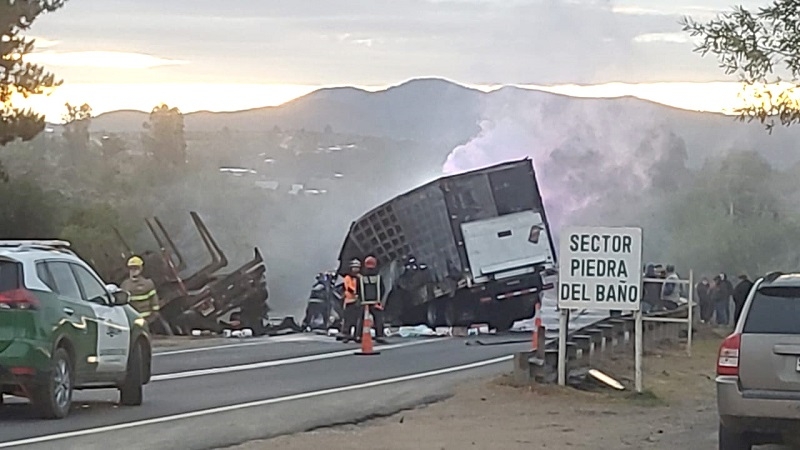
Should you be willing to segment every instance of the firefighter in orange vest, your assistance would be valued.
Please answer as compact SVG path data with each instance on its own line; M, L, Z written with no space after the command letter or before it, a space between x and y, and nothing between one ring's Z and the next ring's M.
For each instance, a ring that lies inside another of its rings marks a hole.
M337 339L346 342L352 340L356 340L352 331L357 326L361 311L359 307L358 294L358 287L360 278L361 262L357 259L353 259L350 264L350 272L344 276L344 283L343 302L344 304L342 326Z
M375 332L376 342L381 343L385 343L383 305L384 285L378 269L377 259L373 256L368 256L364 262L364 269L360 277L357 294L361 304L361 314L358 321L357 338L360 339L363 331L363 305L369 305L369 311L372 316Z

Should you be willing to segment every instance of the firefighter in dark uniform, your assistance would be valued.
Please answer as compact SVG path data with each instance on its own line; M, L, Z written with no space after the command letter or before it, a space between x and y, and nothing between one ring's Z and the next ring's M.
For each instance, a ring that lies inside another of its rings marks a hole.
M384 311L383 301L384 285L378 270L377 258L369 255L364 261L364 268L361 274L358 290L358 295L361 305L362 313L359 320L356 335L357 339L361 338L363 330L363 311L364 305L368 305L371 316L372 314L375 331L376 342L381 343L385 343L384 325L383 309Z

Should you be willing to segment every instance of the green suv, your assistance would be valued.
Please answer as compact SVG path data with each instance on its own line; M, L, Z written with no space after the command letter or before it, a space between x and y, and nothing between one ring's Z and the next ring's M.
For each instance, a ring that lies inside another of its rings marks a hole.
M151 369L151 338L145 321L128 303L130 294L113 285L105 285L90 266L69 249L69 243L61 241L0 241L0 404L6 394L28 398L44 418L59 419L68 416L74 389L118 388L120 392L120 403L124 405L140 405L142 401L142 386L150 381Z

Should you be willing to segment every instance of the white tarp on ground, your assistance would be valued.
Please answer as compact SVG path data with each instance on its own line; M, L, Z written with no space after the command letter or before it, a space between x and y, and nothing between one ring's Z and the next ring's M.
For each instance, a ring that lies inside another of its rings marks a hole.
M402 326L397 329L392 335L406 338L409 337L436 336L436 331L424 325L419 325L417 326Z
M386 328L387 336L394 336L406 338L413 337L448 337L457 336L461 337L483 335L492 333L488 326L458 327L438 327L434 330L425 325L420 325L416 326L402 326L396 329Z
M548 336L557 336L559 320L559 313L557 309L557 300L555 290L550 290L545 293L540 313L542 321L542 325L546 328ZM588 311L584 310L571 315L568 329L572 330L581 328L608 317L608 311ZM514 332L532 332L534 320L530 318L515 323L510 331Z

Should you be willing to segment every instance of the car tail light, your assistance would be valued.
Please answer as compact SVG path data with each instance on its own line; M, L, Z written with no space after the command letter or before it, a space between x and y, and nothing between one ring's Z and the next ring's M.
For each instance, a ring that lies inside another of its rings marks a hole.
M10 370L11 373L16 376L32 376L36 374L36 370L34 368L28 367L12 367Z
M39 308L39 300L30 291L23 289L18 289L2 292L0 292L0 310L35 310Z
M739 376L739 362L741 338L741 334L732 334L723 341L719 349L717 367L717 375Z

